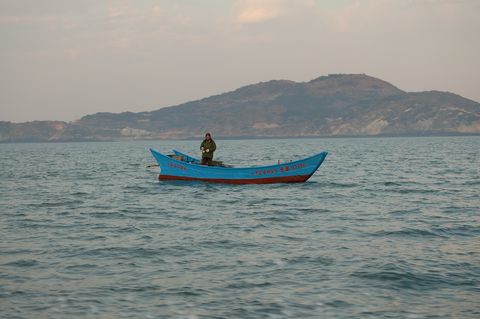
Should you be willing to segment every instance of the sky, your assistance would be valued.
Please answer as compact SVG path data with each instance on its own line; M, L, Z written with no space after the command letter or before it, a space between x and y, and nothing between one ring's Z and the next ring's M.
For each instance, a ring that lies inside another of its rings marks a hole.
M324 75L342 73L363 73L382 79L406 91L439 90L453 92L480 103L480 0L165 0L40 0L0 0L0 121L23 122L37 120L75 121L85 115L101 112L149 111L234 90L242 86L275 79L283 79L304 82Z

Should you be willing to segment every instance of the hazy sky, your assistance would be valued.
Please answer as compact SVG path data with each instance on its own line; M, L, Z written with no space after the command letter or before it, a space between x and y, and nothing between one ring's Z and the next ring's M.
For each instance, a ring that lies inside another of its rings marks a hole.
M306 81L331 73L364 73L383 79L407 91L438 90L450 91L480 102L480 0L237 0L186 0L182 1L118 0L0 0L0 119L17 122L35 120L75 120L84 115L99 112L148 111L229 91L244 85L275 79Z

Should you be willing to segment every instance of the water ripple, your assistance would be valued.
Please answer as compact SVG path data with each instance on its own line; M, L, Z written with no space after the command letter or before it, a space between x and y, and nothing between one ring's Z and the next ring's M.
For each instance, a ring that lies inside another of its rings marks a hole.
M236 166L261 165L303 157L324 149L330 152L326 161L306 184L228 185L186 182L158 182L158 169L145 169L153 161L147 149L153 147L166 152L174 148L197 154L198 141L160 141L104 143L0 144L0 291L1 317L10 318L402 318L479 318L478 300L480 289L480 223L479 216L480 139L476 137L433 138L300 139L284 140L218 140L218 158Z

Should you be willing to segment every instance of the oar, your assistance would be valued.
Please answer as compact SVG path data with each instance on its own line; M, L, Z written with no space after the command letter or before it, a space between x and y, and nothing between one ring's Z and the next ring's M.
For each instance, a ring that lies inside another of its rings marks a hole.
M156 164L152 164L145 166L148 168L157 167L160 165Z

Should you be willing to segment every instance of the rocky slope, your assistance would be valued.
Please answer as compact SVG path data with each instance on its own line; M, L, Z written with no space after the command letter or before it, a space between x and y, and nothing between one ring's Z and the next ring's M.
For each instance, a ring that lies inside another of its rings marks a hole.
M212 131L215 137L300 137L325 136L427 135L450 134L480 134L480 104L452 93L435 91L411 93L405 92L382 80L361 74L323 76L308 82L277 80L245 86L234 91L179 105L159 109L151 112L131 113L99 113L86 116L76 122L41 121L21 123L0 122L0 142L27 141L88 141L134 139L165 139L200 138L205 131Z

